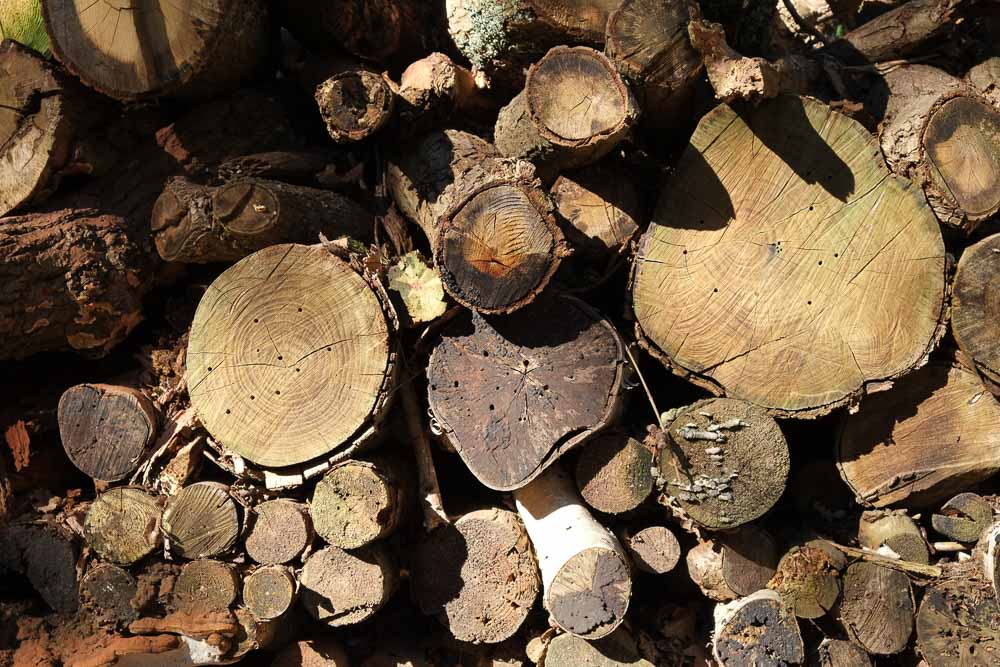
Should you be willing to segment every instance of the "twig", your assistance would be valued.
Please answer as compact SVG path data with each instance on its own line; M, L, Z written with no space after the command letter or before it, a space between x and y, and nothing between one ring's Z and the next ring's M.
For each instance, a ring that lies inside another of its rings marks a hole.
M661 430L664 430L664 424L659 410L641 371L630 349L630 345L626 344L625 351L633 368L638 376L641 384L643 387Z
M421 414L411 382L403 382L399 388L403 404L407 426L410 433L417 469L420 492L423 509L425 531L430 532L441 526L449 523L444 507L429 442L422 421Z
M801 16L790 0L782 0L785 7L795 22L807 33L816 39L825 46L829 46L830 43L823 34L813 26L807 23Z
M891 558L868 551L838 544L830 540L823 540L829 545L841 551L848 556L879 564L900 571L931 577L941 577L942 571L940 567Z

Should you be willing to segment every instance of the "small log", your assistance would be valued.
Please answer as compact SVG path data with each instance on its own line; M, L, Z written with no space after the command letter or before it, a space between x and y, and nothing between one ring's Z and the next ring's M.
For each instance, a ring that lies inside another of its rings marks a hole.
M295 559L305 551L312 541L314 532L313 523L307 508L300 504L286 499L277 499L262 503L253 508L251 515L251 521L245 540L245 548L248 556L258 563L266 565L287 563Z
M387 272L389 295L404 327L413 328L421 324L430 322L444 315L448 306L445 296L443 284L438 273L424 262L417 251L411 251L400 258Z
M929 564L929 552L927 543L917 524L902 510L891 511L881 510L870 510L862 513L859 524L858 543L863 547L877 552L883 547L889 548L903 560L924 564Z
M359 623L375 615L394 593L398 584L398 572L389 553L381 543L375 543L350 552L345 551L337 547L327 547L312 554L306 561L300 576L300 601L313 618L331 627L338 627Z
M64 529L54 526L11 524L0 529L0 567L24 576L48 606L60 613L73 613L79 608L79 589L77 565L79 550L70 535Z
M273 621L262 621L255 618L246 607L238 607L234 613L239 626L239 629L235 638L235 647L228 656L233 659L241 658L254 651L271 649L280 643L284 633L291 629L290 625L279 620Z
M955 0L910 0L848 32L843 38L831 45L828 52L845 61L860 64L876 63L905 57L929 40L938 36L950 27L961 3Z
M840 594L840 578L839 574L842 564L839 554L832 555L822 548L808 544L793 548L783 556L777 567L775 574L768 584L768 588L775 590L796 617L806 619L815 619L825 615L834 607Z
M818 667L872 667L871 658L863 648L849 641L833 639L824 639L820 644L817 650L817 657Z
M931 504L987 478L1000 470L1000 458L997 453L1000 424L1000 407L975 373L959 366L939 362L930 364L897 383L894 390L870 397L857 414L848 415L837 439L835 456L841 476L862 503L882 507L891 505L913 507Z
M235 544L241 533L241 517L239 509L230 494L227 486L216 482L199 482L185 487L175 496L168 501L162 517L162 527L170 552L188 559L198 559L214 556L229 551Z
M411 584L413 595L424 614L435 615L457 640L476 644L501 642L514 635L525 621L537 598L540 586L536 563L524 525L516 513L491 507L465 514L449 526L440 528L417 545L412 561Z
M880 135L882 150L891 169L921 185L932 208L941 222L968 232L1000 210L1000 166L1000 112L961 80L931 66L910 65L887 72L884 82L890 92Z
M935 531L954 541L966 544L975 543L993 521L993 510L991 505L984 499L976 494L967 492L958 494L942 505L941 510L931 516L932 527Z
M124 487L112 489L100 495L90 506L84 524L84 534L88 544L106 561L120 565L131 565L149 554L161 544L160 525L163 511L159 500L139 488Z
M346 263L322 248L288 244L272 246L239 261L214 281L196 310L188 343L186 374L192 403L204 426L226 449L262 466L291 466L324 456L343 459L373 436L387 406L394 365L390 347L390 328L384 299ZM254 287L234 289L250 281Z
M909 577L903 573L874 563L858 562L847 567L843 582L843 594L840 606L840 620L851 640L863 646L868 653L875 655L892 655L905 650L913 631L914 617L914 599Z
M899 376L921 365L945 329L945 252L939 224L922 196L904 180L889 176L873 136L859 123L810 98L783 96L738 113L724 104L703 117L660 199L651 225L640 240L632 285L632 299L640 342L677 374L719 395L746 400L767 409L773 416L814 417L856 401L879 382ZM821 245L797 241L822 235ZM865 299L855 299L859 285L864 285ZM866 202L893 202L873 209ZM892 245L905 237L905 247Z
M929 667L950 667L954 665L993 665L1000 650L1000 605L989 585L967 564L949 565L948 576L931 584L924 593L916 619L916 648Z
M164 1L157 1L148 12L133 12L130 6L110 6L107 11L88 13L89 5L75 0L42 0L41 5L53 53L66 68L90 87L109 96L124 100L165 96L205 96L233 88L253 75L267 53L268 19L266 4L259 0L219 0L193 5L176 6Z
M351 460L336 465L317 484L310 503L310 509L316 533L328 543L346 549L355 549L388 536L399 527L407 509L411 496L411 485L401 465L390 456L377 456L367 460Z
M639 116L639 111L631 90L606 56L590 48L558 46L552 49L529 69L524 90L499 112L494 133L496 148L505 156L529 160L535 163L543 180L550 181L562 170L594 163L614 149L627 135Z
M700 525L716 530L738 527L760 517L775 505L785 489L790 463L787 443L778 424L761 408L740 400L720 398L702 400L681 411L666 432L667 443L660 452L659 471L667 485L666 492L683 509L684 513Z
M653 490L653 453L642 443L628 435L625 430L614 428L598 435L585 444L575 467L575 480L581 495L588 505L599 511L611 514L618 514L630 511L641 505Z
M127 624L138 618L138 611L133 607L132 602L138 591L138 584L134 577L127 571L117 566L103 563L89 570L80 583L81 600L82 606L89 607L102 617L116 624Z
M573 255L561 265L562 272L558 279L569 289L589 288L603 283L622 262L629 249L629 245L639 231L641 205L635 182L615 168L604 165L596 165L559 176L550 190L566 238L573 250Z
M173 587L172 602L177 611L193 615L201 613L229 611L239 592L239 577L235 569L231 564L209 559L198 559L185 564L175 582Z
M319 2L312 0L291 0L283 5L285 23L297 38L308 46L315 48L329 48L331 43L338 44L353 55L371 61L384 62L397 55L405 55L419 46L424 38L421 28L425 20L423 4L417 0L326 0Z
M169 180L153 208L152 229L158 253L164 260L189 263L232 262L272 245L288 242L315 242L321 232L329 238L349 237L364 242L372 240L374 217L364 208L338 193L256 178L241 178L220 186L197 185L184 177L176 177Z
M553 622L566 631L585 639L598 639L611 633L621 624L628 606L632 590L632 580L626 554L617 539L593 518L580 499L570 479L557 465L514 494L518 512L523 520L539 561L544 592L543 601Z
M641 656L636 641L623 626L609 635L597 640L589 641L568 633L557 635L546 646L543 659L538 663L540 667L653 667L653 664Z
M398 90L397 108L399 116L399 126L407 133L426 131L432 128L444 125L455 115L475 112L489 106L482 91L484 81L473 72L455 63L445 54L435 52L409 65L402 73Z
M780 596L773 590L761 590L748 596L726 604L717 605L714 612L715 628L713 643L713 655L723 667L738 667L744 665L781 665L803 663L805 656L804 646L796 618L786 608Z
M487 487L498 490L511 490L524 486L562 455L613 422L621 406L621 387L624 359L622 342L611 324L579 299L563 296L546 297L508 317L488 320L477 313L457 317L448 324L430 357L428 371L430 408L448 440L475 476Z
M387 81L376 72L360 66L344 68L317 86L315 90L315 100L330 136L336 143L347 143L360 141L374 135L392 118L395 105L395 94Z
M492 145L470 134L450 130L429 134L394 160L388 167L387 181L399 210L422 228L430 243L435 263L447 291L463 305L483 313L507 313L528 304L544 289L567 252L563 237L552 212L552 206L530 164L524 161L504 159Z
M120 481L134 472L157 436L159 415L153 403L144 393L131 387L97 384L81 384L69 388L61 396L58 406L58 418L61 440L67 455L76 467L95 480L110 482Z
M667 528L662 526L649 526L633 534L628 535L624 543L632 558L632 562L642 571L652 574L661 575L672 571L680 560L681 548L676 536Z
M775 574L779 556L774 540L767 532L753 525L747 525L732 533L721 533L701 542L689 551L686 557L688 573L706 597L718 601L730 601L756 592L766 587Z
M953 284L951 328L956 342L968 361L976 369L986 385L996 395L1000 395L1000 349L995 340L992 324L996 315L996 303L992 277L1000 249L1000 235L991 235L964 249L959 260Z
M244 579L242 599L247 608L256 619L263 621L270 621L280 617L290 610L295 601L297 590L297 583L294 575L288 567L281 565L265 565L255 570Z
M325 637L317 639L301 640L286 647L279 652L270 667L350 667L348 657L338 639L330 637Z

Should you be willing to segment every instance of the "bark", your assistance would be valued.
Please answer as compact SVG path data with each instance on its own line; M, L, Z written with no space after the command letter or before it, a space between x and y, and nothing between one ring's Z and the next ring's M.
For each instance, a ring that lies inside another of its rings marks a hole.
M412 483L400 462L387 455L378 455L366 460L350 460L334 466L317 484L310 503L310 509L316 533L329 544L346 549L356 549L388 536L400 526L412 499Z
M673 570L679 561L682 553L680 545L675 536L668 528L661 526L651 526L628 535L625 544L635 566L646 573L660 575L665 574Z
M263 0L215 0L179 10L134 14L126 8L113 7L94 22L84 14L88 6L68 0L42 0L42 9L53 53L66 68L90 87L109 96L124 100L169 96L206 96L237 87L253 75L267 54L268 12Z
M168 181L163 194L158 198L152 214L152 228L158 253L164 260L189 263L232 262L272 245L289 242L310 243L316 241L321 233L332 239L346 236L367 243L373 236L374 218L366 209L339 193L256 178L241 178L220 186L199 185L184 177L175 177Z
M732 533L721 533L701 542L689 551L686 557L688 573L706 597L718 601L730 601L756 592L766 587L775 574L779 556L774 539L765 531L753 525L747 525Z
M536 563L524 525L518 515L505 510L490 508L465 514L450 525L439 529L417 544L411 565L411 587L415 599L425 614L436 616L457 640L476 644L501 642L514 635L525 621L537 598L540 586Z
M404 57L420 47L426 37L419 28L430 18L430 11L418 0L323 0L319 2L312 0L292 0L284 7L285 23L296 37L311 48L329 48L331 42L336 43L353 55L371 61L384 62L399 56Z
M648 498L653 488L653 454L644 444L629 436L627 432L616 428L597 435L584 447L575 467L575 479L581 495L588 505L601 512L619 514L633 510Z
M423 513L423 524L425 531L432 532L437 528L450 522L444 507L428 436L424 424L424 416L427 412L421 410L411 383L404 383L400 388L402 405L410 438L413 446L420 502Z
M979 563L979 569L985 579L992 588L996 597L1000 601L1000 551L1000 523L994 521L984 531L976 545L974 554Z
M932 583L924 593L916 619L916 645L919 653L929 667L944 667L952 665L990 665L1000 649L1000 606L990 586L976 571L971 562L948 565L944 578Z
M778 565L774 576L768 584L769 588L779 593L783 602L797 618L815 619L823 616L833 608L840 594L840 581L839 570L840 560L819 547L806 544L792 548L782 558Z
M149 554L161 544L160 528L162 508L158 499L135 487L123 487L109 490L98 497L89 508L84 524L84 532L88 545L107 562L125 566L132 565Z
M929 564L929 553L927 543L917 524L903 511L870 510L863 513L860 520L858 534L858 542L864 548L878 551L884 547L889 548L903 560L925 564Z
M543 180L550 183L562 170L592 164L609 153L626 137L640 114L630 87L624 82L611 61L601 53L585 47L555 47L529 69L524 88L498 115L494 135L497 148L504 156L529 160L535 164Z
M730 603L717 605L714 613L715 629L713 644L713 655L723 667L734 667L751 664L797 664L804 661L804 647L796 619L785 607L779 595L772 590L762 590Z
M317 639L302 640L288 646L279 652L270 667L349 667L348 657L339 641L335 638L325 637Z
M840 606L840 620L851 640L861 645L872 655L890 655L898 653L905 649L913 632L914 616L914 602L911 584L906 574L874 563L859 562L849 566L844 576L842 600Z
M960 0L911 0L850 31L844 38L834 43L828 50L833 55L850 63L873 63L905 57L929 40L938 36L950 26L960 4Z
M307 508L303 505L291 500L279 498L262 503L252 509L244 547L248 555L256 562L265 565L290 563L304 553L311 543L314 535L313 521Z
M347 143L360 141L374 135L392 118L395 105L395 94L387 81L378 73L359 66L344 68L317 86L315 90L315 99L330 136L336 143Z
M985 499L973 493L964 492L955 496L943 504L940 511L932 515L931 519L932 525L935 531L951 540L966 544L975 543L992 522L993 518L993 508Z
M227 612L236 600L239 590L239 577L234 566L221 561L208 559L198 559L185 564L173 586L172 605L178 611L193 615L217 612Z
M430 408L446 438L480 482L495 490L512 490L524 486L565 453L615 421L622 403L623 344L611 324L583 303L569 296L549 296L507 318L488 320L479 315L455 317L444 330L430 358L428 370Z
M702 400L681 411L666 432L666 446L660 450L659 473L667 484L666 492L688 517L706 528L717 530L737 527L757 519L775 505L785 490L790 464L788 445L777 423L762 409L744 401L723 398Z
M632 594L632 579L626 554L617 539L595 520L583 504L567 475L558 467L554 467L514 494L518 512L523 520L538 559L542 577L544 605L554 623L566 631L584 639L598 639L611 633L622 623Z
M455 63L446 54L435 52L411 64L402 72L397 92L397 106L400 130L408 134L420 133L439 127L447 126L450 120L457 116L476 113L489 107L490 103L485 96L483 77Z
M866 651L858 645L845 640L829 639L824 639L817 650L819 667L872 667L872 662Z
M82 384L74 386L65 391L59 401L58 415L61 441L70 460L83 472L96 480L108 482L120 481L134 472L148 452L158 433L159 414L155 406L146 395L137 389L123 386Z
M970 68L964 78L967 83L995 108L1000 108L1000 57L991 57Z
M242 517L237 505L230 495L228 487L218 482L198 482L185 487L175 496L169 500L163 513L162 526L168 549L171 553L190 559L205 558L225 553L234 547L242 529Z
M294 574L286 565L266 565L252 571L244 580L242 598L246 607L255 618L262 621L271 621L284 616L291 608L295 601L298 587Z
M398 584L398 572L388 552L382 544L377 543L349 552L336 547L327 547L312 554L307 560L300 576L302 604L313 618L332 627L337 627L355 624L370 618L385 604L395 591Z
M997 306L992 276L997 254L1000 249L1000 235L991 235L963 250L955 275L952 290L952 331L959 348L978 373L987 387L996 395L1000 395L1000 350L993 333L993 324Z

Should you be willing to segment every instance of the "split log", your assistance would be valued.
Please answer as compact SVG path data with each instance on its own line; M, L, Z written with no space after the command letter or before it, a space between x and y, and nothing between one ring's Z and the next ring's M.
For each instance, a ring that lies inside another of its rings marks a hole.
M227 487L223 484L215 482L199 482L185 487L175 496L168 501L162 517L162 527L170 552L188 559L196 559L214 556L231 550L240 536L242 525L241 514Z
M611 634L598 640L588 641L569 633L557 635L546 646L543 659L538 663L540 667L653 667L653 663L642 657L635 640L624 628L620 628Z
M327 547L312 554L306 561L300 576L300 601L308 613L317 620L331 627L338 627L359 623L374 616L394 593L398 584L398 570L389 553L380 542L349 552L336 547Z
M590 48L558 46L552 49L529 69L524 89L498 114L494 133L496 148L505 156L529 160L535 164L543 181L551 181L562 170L592 164L615 148L627 135L639 116L639 110L629 87L606 56Z
M732 533L721 533L701 542L689 551L686 558L689 575L706 597L718 601L730 601L756 592L766 587L775 574L779 555L773 538L765 531L753 525L747 525Z
M849 641L832 639L823 639L817 650L818 667L872 667L871 659L863 648Z
M67 455L76 467L93 479L106 482L120 481L135 471L157 436L159 417L156 407L144 393L131 387L97 384L80 384L67 389L61 396L58 406L58 418L61 440Z
M232 262L272 245L289 242L315 243L320 232L332 239L346 236L364 242L372 240L374 219L370 212L341 194L329 191L261 179L241 178L221 186L205 186L194 183L185 177L176 177L169 180L153 209L151 226L158 253L164 260L189 263Z
M310 509L316 533L329 544L346 549L355 549L388 536L400 526L412 496L411 485L401 464L389 456L376 456L368 460L351 460L338 464L317 483L311 500Z
M665 574L673 570L679 561L681 554L681 547L676 537L668 528L661 526L650 526L626 537L625 545L629 552L636 567L645 572L658 575Z
M781 97L740 113L723 104L702 119L667 188L661 195L652 223L640 242L633 282L633 303L640 341L675 373L713 392L747 400L778 416L811 418L855 401L876 383L895 378L922 364L942 333L945 313L945 253L938 222L920 192L906 181L888 175L874 138L856 122L809 98Z
M934 530L951 540L967 544L976 542L993 521L993 510L991 505L982 497L972 493L959 493L944 504L939 512L932 515L931 520Z
M141 320L141 299L153 284L149 277L151 260L125 218L87 208L75 208L0 218L0 281L6 286L0 304L0 359L20 359L41 351L56 350L74 350L92 356L102 356L124 339Z
M359 65L352 67L341 67L338 72L325 80L315 88L315 100L330 136L336 143L347 143L360 141L377 133L392 118L395 105L395 94L387 81L376 72Z
M956 0L910 0L852 30L828 49L829 53L847 62L858 64L876 63L901 58L911 54L928 40L938 36L950 27L961 3Z
M213 0L207 3L180 6L159 0L138 13L129 5L110 5L106 11L87 12L93 6L80 0L42 0L41 5L53 53L66 68L89 86L104 94L123 100L165 96L205 96L233 88L253 75L267 53L268 16L266 4L258 0Z
M418 47L426 36L420 33L425 20L423 4L418 0L291 0L283 6L285 24L298 39L311 48L329 48L331 43L338 44L353 55L368 60L383 62L397 55L404 55Z
M225 271L212 284L197 309L189 337L186 374L191 401L205 427L225 448L259 465L277 467L303 463L322 456L343 459L372 437L385 411L394 368L385 301L349 265L322 248L288 244L272 246L247 257Z
M783 602L797 618L816 619L826 614L835 606L840 594L840 579L839 572L844 566L843 557L836 553L832 554L817 546L807 544L791 548L783 557L778 565L774 576L768 584L769 588L779 593Z
M57 526L11 524L0 530L0 566L25 577L47 605L59 613L73 613L78 609L79 599L77 561L80 553L67 531Z
M916 619L917 649L929 667L950 667L954 665L984 666L993 664L1000 649L1000 606L988 583L982 580L968 563L949 566L945 578L930 585L924 594Z
M1000 348L997 344L992 325L997 315L995 295L993 284L993 270L1000 252L1000 235L993 235L963 249L953 281L951 328L957 344L968 360L976 369L986 385L996 395L1000 395Z
M456 317L444 331L430 358L428 370L430 408L448 440L478 480L491 489L510 490L525 486L558 458L615 420L622 403L623 344L613 326L583 302L568 296L546 297L508 317L487 320L477 313Z
M678 99L683 97L701 74L704 68L701 56L691 45L688 35L689 13L687 3L658 0L623 0L611 14L607 23L605 52L614 62L618 70L633 86L643 111L642 122L653 127L668 126L675 116Z
M401 212L420 226L430 242L435 263L447 291L460 303L480 312L503 313L515 310L529 303L544 289L567 252L562 234L556 223L551 203L535 176L534 168L527 162L504 159L492 145L470 134L450 130L429 134L393 161L387 171L388 185Z
M618 514L630 511L642 504L653 490L653 453L642 443L628 435L625 430L613 428L596 436L586 443L575 466L575 479L581 495L588 505L599 511L611 514Z
M880 134L882 150L891 169L921 185L932 208L941 222L968 232L1000 210L1000 112L961 80L939 69L924 65L910 65L889 71L883 79L890 93Z
M432 128L444 125L456 114L474 113L489 106L482 90L485 84L481 76L455 63L445 54L435 52L409 65L402 73L398 90L397 109L399 117L399 127L409 134L428 131Z
M254 617L262 621L268 621L280 618L290 610L295 601L297 590L297 584L294 574L284 565L265 565L255 570L244 579L242 598L243 602Z
M325 637L318 639L302 640L288 646L279 652L270 667L350 667L348 657L338 639L330 637Z
M251 519L245 540L245 548L248 556L257 562L266 565L287 563L295 559L305 551L312 541L314 531L313 522L307 509L301 504L285 499L277 499L262 503L254 507L250 515Z
M639 231L641 206L635 182L615 166L597 165L559 176L550 190L563 231L574 253L561 266L560 281L566 289L585 289L601 284L618 268L628 252L630 244Z
M685 514L699 524L713 530L733 528L757 519L773 507L785 490L790 462L787 443L778 424L761 408L744 401L720 398L702 400L681 411L665 433L666 444L660 451L659 472L667 484L666 492L683 510Z
M89 570L80 583L82 605L95 611L100 617L108 619L114 624L127 624L138 618L138 611L133 607L132 602L138 591L137 581L129 572L117 566L103 563Z
M593 518L580 499L570 479L557 465L514 494L518 512L522 518L538 558L544 591L543 602L553 622L564 630L585 639L598 639L611 633L621 624L628 606L632 590L632 580L626 554L617 539Z
M725 604L717 605L714 612L715 628L713 643L713 655L723 667L738 667L744 665L782 665L803 663L805 656L804 646L796 618L786 608L777 592L770 590L761 590L744 598Z
M906 574L874 563L858 562L847 567L843 582L843 595L840 606L840 620L851 640L863 646L867 652L876 655L893 655L905 649L913 631L914 617L914 598L909 578Z
M162 509L159 500L139 488L124 487L112 489L100 495L89 508L84 524L84 534L88 544L106 561L120 565L131 565L148 555L161 544L160 528Z
M882 507L891 505L913 507L928 505L990 477L1000 469L1000 458L997 453L1000 442L1000 407L975 373L959 366L937 361L898 382L892 391L881 393L867 399L858 413L847 417L837 439L835 456L841 476L862 503Z
M239 591L239 577L234 566L217 560L199 559L185 564L175 582L173 587L172 602L177 611L193 615L203 613L228 611L235 601Z
M879 510L864 511L859 521L858 542L862 547L878 552L883 546L889 548L903 560L923 564L929 564L929 552L926 540L915 522L902 510L891 511Z
M411 565L411 585L413 594L423 613L436 616L457 640L476 644L501 642L514 635L525 621L539 593L537 566L524 525L516 513L491 507L465 514L450 525L438 529L417 545Z

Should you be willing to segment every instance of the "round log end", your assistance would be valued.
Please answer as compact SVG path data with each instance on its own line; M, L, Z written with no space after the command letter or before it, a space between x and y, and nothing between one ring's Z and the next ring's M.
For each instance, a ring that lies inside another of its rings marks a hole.
M354 549L368 544L389 534L398 524L402 513L400 481L386 471L384 466L364 461L347 461L335 467L319 481L313 494L310 507L315 529L318 535L331 545L347 549Z
M231 564L209 559L199 559L185 564L177 578L173 588L172 601L173 606L182 613L193 614L227 611L235 601L238 593L238 577L234 568Z
M122 565L131 565L152 552L161 542L160 532L161 508L157 499L140 489L129 487L113 489L101 495L91 504L84 521L84 532L87 542L106 562Z
M163 514L163 531L172 552L189 559L205 558L226 552L234 546L241 532L242 520L239 509L224 484L213 482L199 482L185 487L175 496L169 500Z
M715 634L713 642L713 654L720 664L726 667L739 667L743 665L782 665L803 663L805 657L804 646L796 618L785 607L779 595L773 591L763 590L749 596L727 604L717 606L715 612Z
M632 587L630 568L620 552L605 547L595 547L579 552L569 559L556 574L548 588L545 601L553 620L566 631L585 639L598 639L612 633L623 621L631 597Z
M332 627L337 627L355 624L370 618L385 604L395 591L398 581L397 571L388 552L378 543L349 552L337 547L328 547L314 553L307 559L300 577L301 590L300 601L308 613L315 619Z
M317 104L331 138L340 143L360 141L372 135L385 125L391 116L394 106L394 94L386 81L377 73L362 69L353 69L334 76L318 85L315 95Z
M313 532L312 522L308 512L302 505L286 499L279 499L264 502L253 509L252 522L245 540L245 547L248 555L257 562L265 565L286 563L298 557L306 548L312 540Z
M582 497L590 506L599 511L612 514L627 512L636 508L650 495L653 487L653 454L647 447L621 430L616 429L597 435L584 446L576 465L575 476L577 485Z
M287 612L294 602L296 593L296 583L294 575L284 566L278 565L268 565L257 569L245 578L243 588L243 602L254 617L262 621L274 620Z
M679 561L681 554L681 548L676 537L668 528L661 526L652 526L643 529L628 538L625 545L628 549L633 561L638 568L650 574L665 574L673 570Z

